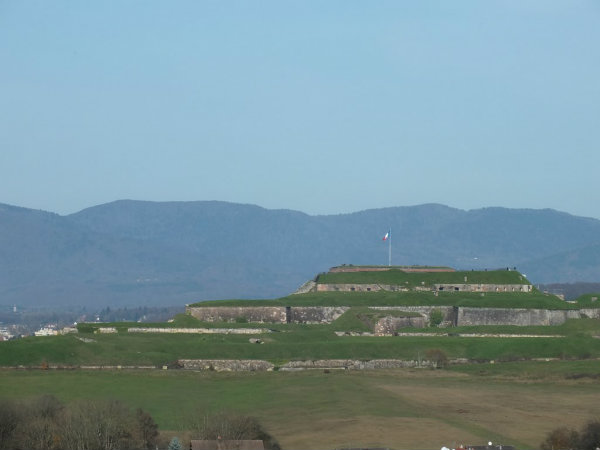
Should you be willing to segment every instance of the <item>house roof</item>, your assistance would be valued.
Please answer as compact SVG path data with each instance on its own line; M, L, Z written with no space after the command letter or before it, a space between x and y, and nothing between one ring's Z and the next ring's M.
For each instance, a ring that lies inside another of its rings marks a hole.
M264 444L262 440L191 440L191 444L190 446L191 450L264 450Z

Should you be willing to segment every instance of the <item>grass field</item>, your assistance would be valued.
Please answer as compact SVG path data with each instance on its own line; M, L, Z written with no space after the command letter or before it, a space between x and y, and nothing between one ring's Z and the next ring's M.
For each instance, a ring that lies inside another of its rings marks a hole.
M580 359L600 357L600 340L595 337L600 335L600 320L589 319L571 320L560 326L548 327L525 327L507 326L485 327L463 327L447 329L406 329L417 333L434 330L441 334L434 336L396 336L380 337L358 336L336 336L334 330L360 329L367 326L350 312L329 326L292 324L269 325L276 331L258 336L266 343L260 345L249 343L249 335L215 334L145 334L122 332L114 334L81 333L54 337L29 337L0 344L0 366L38 366L44 363L68 365L166 365L178 359L258 359L270 361L277 365L292 360L319 359L419 359L430 349L441 349L450 358L508 361L520 359L543 358ZM461 333L533 334L541 337L535 338L460 337ZM229 327L238 326L243 327L249 324L220 324ZM194 321L184 317L184 321L189 325ZM549 335L560 335L564 337L542 337Z
M139 372L33 371L0 371L0 397L22 398L50 393L67 402L81 398L115 398L150 412L163 430L183 431L191 418L224 409L233 410L256 416L286 449L319 449L367 446L386 446L399 449L437 449L443 445L454 447L461 443L471 445L493 442L516 445L520 449L536 449L547 432L560 425L579 427L590 418L600 416L600 362L596 361L486 364L456 367L450 370L403 370L368 372L333 371L326 373L320 371L255 373L230 373L166 371Z

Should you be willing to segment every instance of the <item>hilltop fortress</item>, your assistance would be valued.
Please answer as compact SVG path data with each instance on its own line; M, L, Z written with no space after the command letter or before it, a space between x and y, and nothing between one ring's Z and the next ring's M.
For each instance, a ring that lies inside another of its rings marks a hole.
M600 318L600 308L575 309L555 298L549 299L535 290L526 277L514 269L475 271L457 271L449 267L397 266L343 266L332 268L304 284L296 293L278 300L217 301L197 303L186 307L186 313L204 322L292 323L321 324L332 323L350 310L359 307L368 311L362 314L373 318L373 330L375 335L391 335L406 327L421 328L434 325L443 327L485 325L558 325L572 318ZM539 308L534 305L550 303L558 307ZM493 307L488 306L492 300Z

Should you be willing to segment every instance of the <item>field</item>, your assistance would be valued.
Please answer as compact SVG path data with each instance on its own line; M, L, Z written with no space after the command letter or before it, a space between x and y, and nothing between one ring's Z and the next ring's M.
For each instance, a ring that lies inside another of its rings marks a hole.
M439 336L336 336L335 330L369 329L352 310L330 325L265 324L274 331L253 336L263 339L264 344L251 344L248 335L218 334L153 334L127 333L127 323L105 324L101 326L114 325L122 331L115 334L93 334L93 329L99 325L84 325L81 333L54 337L31 337L2 343L0 349L0 366L39 366L44 364L73 365L167 365L179 359L258 359L270 361L277 365L292 360L317 359L421 359L429 349L440 349L450 358L465 358L473 360L492 360L505 361L536 358L584 359L600 357L600 321L592 319L571 320L560 326L548 327L518 327L514 326L458 327L447 329L406 329L415 333L437 331ZM208 326L188 316L181 316L181 320L167 325ZM535 335L539 337L464 337L459 334L474 334ZM213 326L238 327L256 327L258 324L209 324Z
M368 372L333 371L326 373L321 371L253 373L230 373L166 371L133 372L121 371L95 372L89 371L0 371L0 397L27 397L51 392L66 402L80 398L117 398L134 407L141 407L150 412L164 431L180 435L192 419L223 409L255 415L286 449L319 449L367 446L386 446L399 449L438 449L443 445L454 447L461 443L471 445L492 442L515 445L521 449L536 449L549 430L561 425L578 427L591 418L600 416L600 361L561 362L485 364L462 366L444 370L421 369Z

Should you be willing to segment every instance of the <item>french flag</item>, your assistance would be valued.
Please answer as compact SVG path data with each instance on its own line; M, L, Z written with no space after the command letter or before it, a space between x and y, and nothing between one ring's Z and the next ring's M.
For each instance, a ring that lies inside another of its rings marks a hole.
M391 231L388 231L383 238L383 241L385 241L389 239Z

